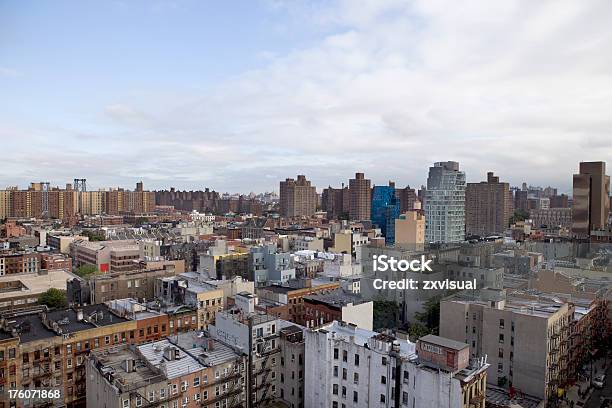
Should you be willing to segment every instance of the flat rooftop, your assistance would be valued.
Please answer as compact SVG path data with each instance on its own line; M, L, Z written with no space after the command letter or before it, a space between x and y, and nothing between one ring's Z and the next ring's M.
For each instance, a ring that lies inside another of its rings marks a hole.
M134 349L129 346L112 347L108 352L96 351L91 352L101 365L97 368L103 375L108 374L112 374L114 385L118 386L122 391L138 388L144 385L157 382L164 379L162 373L149 367L145 360L142 359ZM125 360L134 360L136 370L130 371L126 371Z
M159 341L138 346L138 349L142 356L152 365L162 370L168 379L172 379L178 377L202 370L204 366L198 362L195 358L181 350L171 343L167 338ZM173 360L169 360L164 357L164 351L168 346L179 349L178 357Z
M442 337L430 334L419 338L419 341L423 341L429 343L441 346L449 349L456 350L462 350L470 346L466 343L465 343Z
M399 339L376 332L358 327L353 325L342 322L334 321L333 322L323 326L317 331L327 334L327 337L338 338L350 343L350 342L362 347L371 339L382 339L381 336L386 336L386 340L391 341L398 341L400 348L400 356L413 360L417 360L416 345L408 340Z
M240 354L226 344L206 336L201 332L189 332L185 333L181 333L177 336L171 336L171 342L177 345L191 355L197 358L204 366L213 366L233 361L241 356Z
M77 319L77 312L73 309L68 309L52 311L48 313L48 319L57 322L62 329L63 333L71 333L89 329L96 327L101 327L128 321L128 319L119 316L111 312L107 305L103 304L83 306L83 320Z
M308 302L323 304L333 307L340 308L345 306L349 304L354 304L354 305L363 303L367 302L360 296L350 292L345 291L339 288L330 292L324 293L318 293L309 295L304 297L304 299L310 301Z
M66 290L67 285L67 281L75 277L72 273L64 270L52 270L45 274L36 274L38 273L15 275L7 275L0 277L0 285L4 285L10 283L19 282L14 289L6 289L0 291L0 300L31 295L37 295L42 293L51 288Z
M21 343L24 343L37 340L42 340L47 338L51 338L58 335L44 325L38 313L33 313L26 315L20 316L13 318L9 318L7 323L10 328L14 328L18 331L18 335Z

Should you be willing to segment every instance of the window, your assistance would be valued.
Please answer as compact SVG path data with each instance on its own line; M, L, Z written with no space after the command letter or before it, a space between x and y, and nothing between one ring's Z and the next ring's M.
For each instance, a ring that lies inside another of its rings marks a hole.
M204 390L202 394L202 398L205 400L209 399L208 398L208 391L206 390Z
M338 395L338 384L333 384L333 395Z
M499 321L499 325L500 329L503 329L505 325L504 319L500 319Z
M154 402L155 398L155 392L153 391L149 391L148 396L148 401L150 402Z
M334 359L336 359L337 360L339 355L339 351L338 348L334 348Z
M177 384L172 384L172 394L175 395L178 393L178 388Z
M381 376L381 384L385 384L387 383L386 378L386 376Z
M501 348L499 348L498 355L499 358L503 358L504 352L503 354L503 349Z
M200 377L195 377L193 381L193 387L198 387L200 384Z
M359 355L357 354L355 354L354 359L354 364L355 366L359 366Z
M380 394L380 401L381 403L385 403L385 396L384 394Z
M358 373L354 373L354 383L357 384L359 383L359 375Z
M499 336L499 343L502 344L504 343L504 334L500 333Z
M403 393L402 391L402 404L407 405L408 403L408 393L404 391Z
M344 368L342 370L342 379L345 380L347 379L347 370L348 369Z
M183 381L181 384L181 391L186 391L187 387L188 387L188 383L187 381Z
M123 400L123 408L129 408L130 404L130 403L129 399L125 399L127 400Z
M141 396L137 396L136 399L136 407L141 407L143 403L143 400Z
M358 393L359 392L355 391L353 393L353 402L357 403L358 401Z
M199 401L200 399L200 395L201 394L197 393L195 394L194 395L194 401Z
M387 365L387 359L386 357L382 357L382 365L385 366Z
M403 381L406 383L410 382L409 381L409 373L408 371L404 371L403 374Z
M165 388L161 388L159 392L160 394L160 398L162 399L166 397L166 390Z
M346 398L346 387L344 386L342 386L342 398Z
M333 371L333 375L334 377L338 377L338 374L339 370L338 366L334 366Z

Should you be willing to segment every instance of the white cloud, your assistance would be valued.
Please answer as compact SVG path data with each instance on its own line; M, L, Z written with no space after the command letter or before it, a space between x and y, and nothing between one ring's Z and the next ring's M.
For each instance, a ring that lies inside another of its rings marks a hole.
M124 164L125 175L145 171L151 181L168 187L175 178L186 185L200 182L216 188L242 190L278 188L273 176L279 180L297 173L306 173L320 187L345 181L356 171L364 171L379 184L393 178L400 184L419 185L425 181L428 166L436 160L459 160L472 181L482 180L489 169L515 184L524 181L557 185L567 190L579 160L609 160L612 153L610 107L612 103L612 26L608 23L612 5L609 1L475 1L455 2L431 0L413 1L343 1L331 7L309 6L302 3L274 1L274 7L305 9L311 22L334 32L310 47L280 55L261 50L267 64L217 85L205 94L169 103L164 98L119 102L104 109L108 117L126 133L118 148L140 150L132 165Z

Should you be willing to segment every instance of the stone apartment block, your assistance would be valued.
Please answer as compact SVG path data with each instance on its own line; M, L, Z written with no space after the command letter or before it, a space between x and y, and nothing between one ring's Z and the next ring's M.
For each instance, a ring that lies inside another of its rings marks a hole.
M441 302L440 319L440 335L451 339L469 344L473 355L487 355L490 366L487 379L492 385L510 385L524 393L549 401L556 393L557 387L565 386L569 372L568 357L570 330L574 315L574 305L566 303L560 303L544 299L530 299L506 293L506 290L483 289L475 293L461 293L448 297Z
M508 226L510 217L513 211L513 203L512 194L508 183L500 182L498 177L491 172L487 173L487 180L479 183L468 183L465 192L465 212L466 234L470 234L482 236L503 234Z
M0 316L0 339L17 346L9 348L4 356L0 353L0 377L4 382L0 388L0 401L8 400L7 389L48 388L61 390L61 398L53 401L51 406L64 407L86 407L86 385L85 366L87 355L93 350L107 349L118 345L129 344L138 344L159 339L165 336L195 329L195 314L192 310L161 313L143 309L129 315L103 304L75 308L49 311L44 307L31 308L27 311L13 312L3 312ZM34 406L49 404L49 399L35 402Z
M310 408L387 407L418 408L422 407L457 408L485 408L484 394L486 390L486 371L488 364L482 359L469 359L469 345L429 335L417 344L388 335L367 330L342 322L333 322L314 331L310 330L305 332L306 377L305 382L305 406Z
M298 175L296 179L288 178L284 181L280 181L280 215L283 217L310 217L315 213L318 199L315 186L312 186L310 181L303 175Z
M309 375L305 371L305 342L303 328L293 325L289 325L280 329L280 360L279 389L278 398L291 408L304 408L304 383L306 375Z
M185 408L208 407L230 407L243 406L245 401L245 358L241 353L218 341L193 333L186 333L181 335L138 346L123 345L103 352L93 352L87 360L87 405L114 408L154 406L170 408L180 406Z
M357 221L370 220L371 216L371 205L372 197L371 180L365 178L364 173L356 173L355 178L349 180L349 219Z
M247 371L247 398L254 407L263 406L277 399L279 394L280 366L280 348L279 333L281 320L269 315L256 313L257 297L251 294L243 293L237 295L235 299L236 305L231 309L217 313L215 325L210 326L209 331L212 337L234 347L244 350L250 350Z

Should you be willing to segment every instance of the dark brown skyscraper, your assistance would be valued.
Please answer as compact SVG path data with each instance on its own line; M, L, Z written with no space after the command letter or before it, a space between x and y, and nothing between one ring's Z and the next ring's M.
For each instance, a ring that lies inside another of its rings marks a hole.
M414 204L417 199L417 195L415 190L408 186L404 188L396 188L395 192L397 197L400 201L400 212L403 213L410 210L414 209Z
M322 210L326 211L328 219L336 219L349 213L349 189L343 185L342 188L332 188L331 186L323 190L321 201Z
M467 183L466 194L466 233L482 236L493 234L499 234L503 233L507 226L512 212L512 197L508 183L499 182L499 177L495 176L491 171L487 175L487 181L478 183Z
M281 216L286 217L312 216L316 212L317 195L315 186L311 186L311 182L306 179L304 175L298 175L296 180L289 178L280 182L280 210Z
M356 173L355 178L349 180L349 200L350 205L349 214L351 220L361 221L362 220L370 220L371 210L371 180L365 178L363 173Z
M573 179L573 209L572 214L573 218L572 229L573 235L578 238L587 238L592 230L601 229L607 227L610 204L609 192L610 186L610 178L605 173L605 162L580 162L579 174L574 174Z

